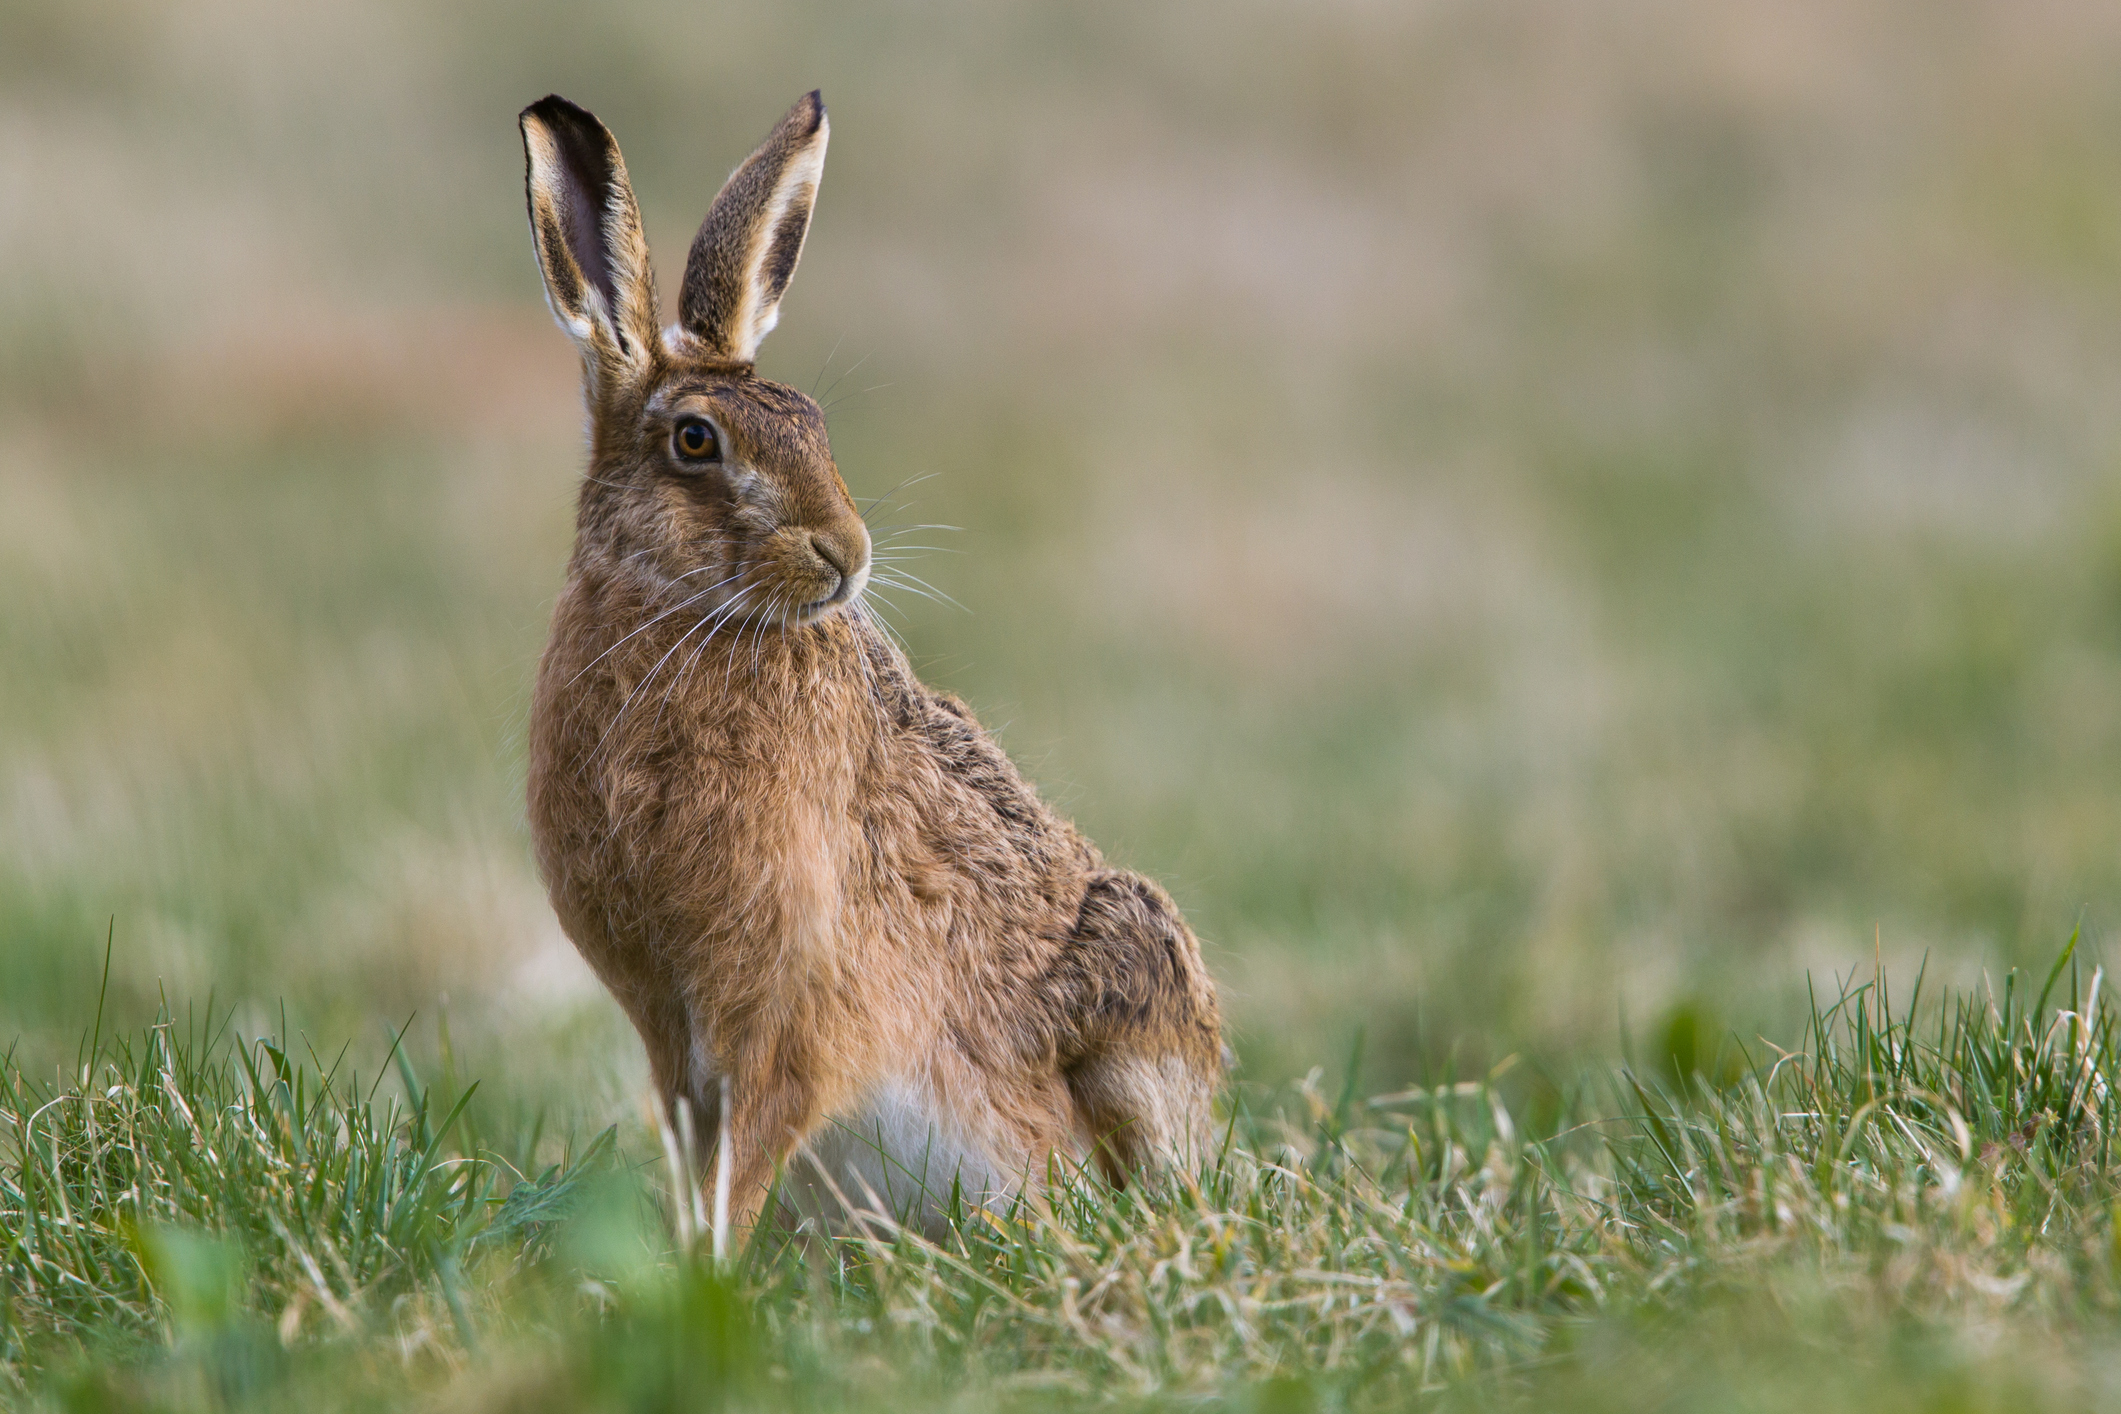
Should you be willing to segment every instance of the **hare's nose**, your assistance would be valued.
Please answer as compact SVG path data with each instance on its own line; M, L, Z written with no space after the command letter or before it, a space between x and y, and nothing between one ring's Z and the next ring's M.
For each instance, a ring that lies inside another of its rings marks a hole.
M810 538L814 551L844 579L848 572L849 557L821 535L812 534Z

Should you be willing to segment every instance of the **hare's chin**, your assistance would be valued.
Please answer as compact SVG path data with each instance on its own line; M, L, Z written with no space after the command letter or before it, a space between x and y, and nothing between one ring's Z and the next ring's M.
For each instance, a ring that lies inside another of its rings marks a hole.
M802 626L817 622L850 604L859 597L866 585L868 576L865 571L844 579L831 595L797 607L785 616L784 622L791 627Z
M785 622L790 627L806 626L823 620L850 603L853 596L836 593L834 595L796 608L786 615Z

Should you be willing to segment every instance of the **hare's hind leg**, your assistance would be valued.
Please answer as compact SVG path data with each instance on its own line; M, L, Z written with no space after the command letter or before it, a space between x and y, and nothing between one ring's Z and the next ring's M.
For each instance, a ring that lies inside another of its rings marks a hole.
M1074 1100L1080 1126L1109 1180L1122 1187L1130 1174L1166 1163L1195 1164L1206 1156L1212 1095L1223 1074L1220 1018L1213 987L1193 936L1172 902L1152 881L1130 873L1110 870L1092 878L1067 946L1050 975L1051 999L1060 1017L1062 1071Z

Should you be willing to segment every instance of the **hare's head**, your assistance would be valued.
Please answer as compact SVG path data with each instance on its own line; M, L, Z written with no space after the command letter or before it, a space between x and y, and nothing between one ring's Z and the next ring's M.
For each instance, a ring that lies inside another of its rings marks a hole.
M688 603L730 625L808 623L855 599L869 579L870 539L832 459L821 409L798 390L755 376L756 347L773 325L808 232L829 131L823 103L815 91L801 99L717 195L689 252L676 324L659 329L655 290L639 214L616 141L591 114L555 95L521 114L531 224L550 306L581 352L594 437L588 479L582 492L578 553L605 572L633 577L653 599Z

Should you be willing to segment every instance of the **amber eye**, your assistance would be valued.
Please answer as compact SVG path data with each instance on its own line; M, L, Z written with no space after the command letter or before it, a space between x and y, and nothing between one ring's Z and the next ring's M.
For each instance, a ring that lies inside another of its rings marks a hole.
M700 418L688 418L678 424L674 433L674 444L679 455L685 459L693 461L711 461L719 459L720 451L718 438L711 424Z

